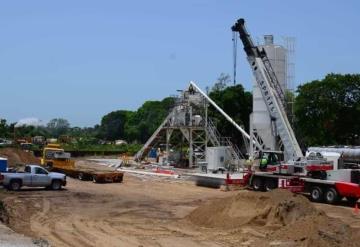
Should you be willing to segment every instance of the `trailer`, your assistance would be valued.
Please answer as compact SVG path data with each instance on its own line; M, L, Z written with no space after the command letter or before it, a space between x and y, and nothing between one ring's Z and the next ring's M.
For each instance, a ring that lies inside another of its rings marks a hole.
M51 171L64 173L68 176L81 180L86 181L92 181L95 183L120 183L123 181L123 177L124 173L114 170L110 170L106 171L102 170L100 171L96 169L89 167L79 167L75 166L75 161L71 159L70 153L66 153L59 145L55 144L48 144L43 151L43 155L41 161L41 165L45 167Z
M113 171L101 171L91 170L79 168L59 168L53 167L49 170L56 172L60 172L65 174L70 177L80 179L78 180L87 181L92 181L95 183L120 183L123 181L123 177L124 173L123 172Z

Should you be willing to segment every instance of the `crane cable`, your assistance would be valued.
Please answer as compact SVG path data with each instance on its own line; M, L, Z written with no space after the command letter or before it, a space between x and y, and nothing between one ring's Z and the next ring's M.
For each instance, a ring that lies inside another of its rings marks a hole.
M235 86L236 84L236 76L237 60L237 37L236 32L232 32L233 49L233 82Z

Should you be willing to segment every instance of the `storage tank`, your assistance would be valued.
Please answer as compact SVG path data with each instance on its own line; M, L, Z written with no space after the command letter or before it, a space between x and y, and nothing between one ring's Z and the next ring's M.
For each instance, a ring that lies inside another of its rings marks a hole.
M261 91L254 79L253 88L253 112L251 116L252 120L253 128L256 129L257 133L261 138L264 144L268 149L273 150L278 150L276 139L274 135L273 131L268 131L273 129L273 127L266 105L262 96ZM287 90L286 89L286 77L287 79L286 69L287 59L286 61L287 53L286 49L282 46L274 44L274 39L273 35L264 35L264 45L259 45L259 49L264 49L270 62L273 69L278 79L280 85L283 91Z
M347 161L358 162L360 162L360 147L310 147L309 146L308 151L319 152L335 152L341 154L343 159Z
M7 162L8 162L7 158L0 157L0 172L6 172L7 170Z
M286 81L287 75L286 71L287 59L287 50L283 46L274 44L274 40L273 35L264 35L264 45L260 45L259 48L262 49L262 47L265 51L273 69L278 79L279 83L284 93L287 88Z

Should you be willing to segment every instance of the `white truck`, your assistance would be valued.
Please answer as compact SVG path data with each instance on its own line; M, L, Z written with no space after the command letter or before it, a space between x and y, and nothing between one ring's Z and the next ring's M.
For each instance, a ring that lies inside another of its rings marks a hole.
M21 189L22 186L33 187L45 187L54 190L61 190L62 186L66 186L66 175L59 173L53 172L49 172L41 166L35 165L26 165L24 171L25 172L7 173L1 173L2 179L2 183L5 188L16 191Z

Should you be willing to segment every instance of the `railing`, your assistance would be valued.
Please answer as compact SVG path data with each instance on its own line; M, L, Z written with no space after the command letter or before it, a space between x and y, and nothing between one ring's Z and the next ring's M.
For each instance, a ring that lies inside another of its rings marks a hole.
M217 129L213 123L210 119L208 119L207 128L207 132L213 145L217 146L221 145L220 140L220 136L221 136Z
M225 146L229 147L229 153L233 160L236 161L237 161L244 157L243 156L240 151L238 147L232 143L229 137L222 137L213 123L209 118L207 127L208 125L207 131L211 140L212 143L216 146Z

